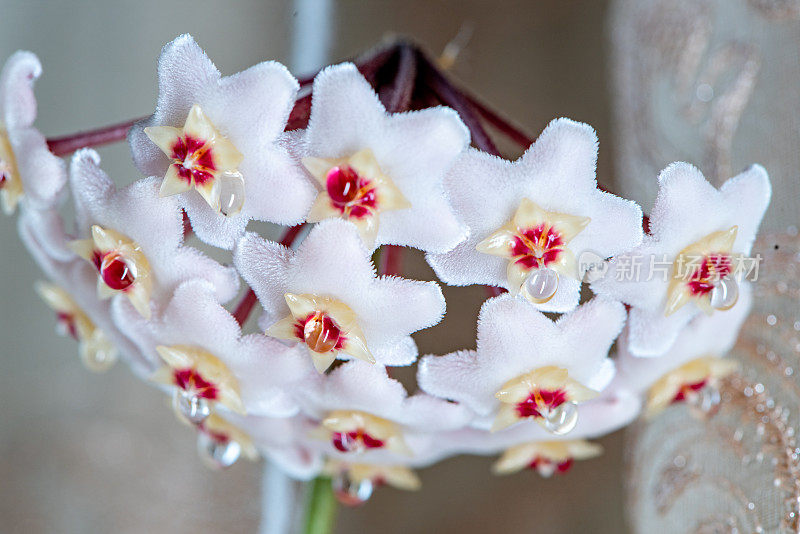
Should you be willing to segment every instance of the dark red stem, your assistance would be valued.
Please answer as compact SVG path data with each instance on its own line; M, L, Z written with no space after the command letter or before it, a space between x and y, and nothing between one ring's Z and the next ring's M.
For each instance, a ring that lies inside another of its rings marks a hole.
M402 272L401 268L402 258L402 247L394 245L384 245L381 250L379 271L381 275L398 275Z
M63 156L76 151L81 148L99 146L124 140L128 132L133 125L141 119L135 119L133 120L124 122L93 130L86 131L66 136L48 139L47 142L49 150L56 156Z

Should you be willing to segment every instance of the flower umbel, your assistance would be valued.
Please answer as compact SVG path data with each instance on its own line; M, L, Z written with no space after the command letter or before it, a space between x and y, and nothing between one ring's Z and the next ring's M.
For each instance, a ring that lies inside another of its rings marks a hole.
M388 176L382 172L371 149L363 149L347 158L327 159L309 157L303 158L303 164L312 176L319 182L323 189L319 194L307 218L308 222L318 222L327 218L339 216L356 224L367 247L373 247L378 230L380 213L384 211L410 208L411 204Z
M288 292L284 297L292 314L267 329L266 334L280 339L300 341L307 345L316 369L323 373L333 362L341 350L351 356L375 364L375 359L369 351L358 323L356 314L345 304L333 298L314 295L299 295Z
M492 426L492 431L501 430L521 420L533 419L546 428L552 429L552 419L558 416L560 411L570 409L569 404L576 404L596 397L598 393L570 378L567 370L553 366L546 366L517 377L507 382L495 395L502 404Z
M555 295L558 285L558 274L579 280L578 271L574 254L566 245L589 224L590 218L546 211L527 198L523 198L511 221L476 245L478 252L499 256L508 259L507 275L509 286L514 293L521 291L524 296L535 303L543 303L548 301ZM553 283L542 285L536 283L530 274L546 270L557 272ZM533 283L526 283L526 279L530 279Z
M199 106L195 104L191 108L182 129L169 126L155 126L143 128L145 133L172 161L163 180L160 192L160 196L168 196L185 192L194 187L214 210L222 211L223 207L220 202L220 180L234 180L242 183L242 193L244 183L238 167L244 157L229 140L221 134ZM241 208L244 200L243 195L233 207L227 205L225 215L236 214Z
M74 252L94 265L98 272L98 293L101 298L109 298L119 292L126 295L136 310L145 318L149 318L151 314L150 305L150 296L152 288L152 280L149 262L138 245L117 231L93 225L91 231L92 235L91 239L73 241L70 245Z

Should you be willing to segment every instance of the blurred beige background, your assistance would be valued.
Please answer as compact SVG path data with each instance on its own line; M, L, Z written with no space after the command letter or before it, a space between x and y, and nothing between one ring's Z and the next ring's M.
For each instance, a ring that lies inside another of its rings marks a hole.
M59 135L151 113L156 97L155 61L162 45L182 32L191 32L225 74L269 58L307 68L318 56L297 48L308 44L296 28L320 18L331 21L329 63L359 53L392 33L407 34L438 54L464 23L473 25L474 33L454 72L466 84L536 134L552 118L563 115L593 124L601 138L599 180L612 186L613 171L606 67L605 0L475 1L454 0L334 1L326 15L322 2L262 1L223 2L140 0L126 8L104 1L47 2L34 0L0 0L0 56L4 58L20 47L36 52L44 63L44 74L37 86L41 129L48 135ZM13 220L0 220L0 533L164 532L256 532L259 521L261 465L242 463L223 473L208 473L196 458L193 433L176 422L163 397L119 366L104 376L90 375L80 366L72 340L55 337L53 319L31 289L39 273L17 239ZM602 440L607 450L604 458L580 464L564 477L544 481L530 472L500 479L489 474L490 458L453 458L422 473L424 489L416 494L380 490L365 508L342 511L337 532L399 532L480 533L493 532L616 533L625 531L622 500L622 441L619 432ZM422 351L439 353L473 345L477 312L484 293L477 288L447 290L450 313L444 324L417 336ZM105 167L122 184L137 178L124 144L101 150ZM417 256L406 260L407 273L420 277L432 276Z

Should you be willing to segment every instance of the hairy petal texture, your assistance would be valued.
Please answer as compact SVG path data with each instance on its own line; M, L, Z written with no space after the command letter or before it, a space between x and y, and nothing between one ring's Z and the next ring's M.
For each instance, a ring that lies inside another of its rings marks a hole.
M193 248L183 244L183 225L180 207L174 198L162 198L158 196L159 180L153 177L140 180L121 190L117 190L113 183L99 166L100 158L94 150L84 149L74 155L70 170L70 179L75 202L76 220L79 236L87 235L93 225L112 230L124 235L139 246L150 265L154 282L152 297L155 307L163 306L171 298L172 292L182 282L194 279L206 280L214 287L216 300L223 303L233 298L238 291L239 279L233 267L225 267Z
M134 161L144 175L164 176L170 163L169 158L145 135L144 128L158 126L182 127L193 105L199 105L212 122L244 157L238 167L244 178L245 190L244 206L238 214L226 217L215 210L194 190L178 194L180 204L187 212L198 237L211 245L231 249L251 218L282 224L296 224L303 220L314 198L314 188L278 141L294 104L298 86L297 82L283 65L272 61L264 62L231 76L223 77L190 35L182 35L164 47L159 62L159 97L154 115L131 128L129 139Z
M735 231L735 239L729 252L732 257L748 255L771 196L771 185L767 174L763 167L755 165L727 181L718 189L712 186L695 167L685 163L675 163L663 170L659 177L659 190L650 219L650 233L637 248L610 261L605 275L592 283L591 287L597 294L620 300L631 306L628 333L628 349L638 356L658 356L670 349L682 329L702 311L695 300L682 306L673 313L666 314L669 287L676 261L682 251L718 232ZM654 265L665 264L667 269L662 272L650 268ZM714 311L724 315L729 311Z
M483 306L479 315L477 350L458 351L444 356L426 356L421 360L418 371L418 382L423 390L433 395L462 403L484 417L496 411L500 404L495 395L505 383L534 370L550 366L566 369L570 377L585 387L597 391L602 391L614 377L614 363L607 356L609 348L621 330L625 320L625 308L619 303L600 298L594 299L554 322L538 311L527 301L507 295L488 300Z
M441 107L401 113L387 113L374 91L353 64L346 63L326 68L315 78L311 113L308 128L293 148L299 158L332 159L349 157L366 149L370 150L381 170L400 191L411 207L381 211L378 205L378 227L374 245L391 244L409 246L432 252L444 252L451 249L467 235L463 227L457 220L443 191L442 180L448 169L469 143L469 132L453 109Z
M379 364L387 365L408 365L414 362L419 352L409 334L439 323L445 311L445 302L438 285L433 282L422 282L391 276L377 277L370 253L363 244L355 226L345 221L334 219L317 224L295 252L275 243L266 241L255 234L248 233L241 239L234 252L234 263L244 279L252 287L272 322L291 314L286 302L286 294L311 295L333 298L347 306L355 313L357 322L365 337L367 347Z
M606 258L628 251L639 244L642 238L642 210L633 202L599 190L596 181L597 136L591 126L561 118L551 122L531 147L517 160L512 162L472 149L465 151L446 175L445 182L446 191L460 220L469 227L469 238L446 254L428 254L427 259L442 281L454 285L488 284L516 291L519 286L509 282L507 271L508 259L480 252L475 248L484 240L511 221L523 201L531 202L545 211L586 219L589 223L569 240L567 248L576 261L582 252L589 251ZM575 308L579 301L581 275L573 259L571 268L576 274L561 277L558 289L552 299L535 305L542 311L565 312Z

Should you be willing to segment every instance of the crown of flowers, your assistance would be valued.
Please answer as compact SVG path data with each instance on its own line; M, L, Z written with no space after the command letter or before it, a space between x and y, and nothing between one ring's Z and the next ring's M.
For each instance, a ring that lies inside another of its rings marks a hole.
M378 483L414 490L421 484L412 470L456 454L502 454L495 472L506 473L529 467L546 476L568 469L573 460L597 456L600 447L587 441L630 423L644 406L649 415L682 400L709 414L719 402L715 384L736 368L724 357L749 309L751 290L739 264L748 254L771 194L767 172L755 165L716 189L690 164L674 163L658 176L660 189L648 220L636 204L600 189L595 178L597 138L592 127L565 119L553 120L534 141L454 83L426 55L407 43L387 46L354 63L334 65L299 83L281 64L269 61L224 78L191 37L185 34L164 47L158 64L159 94L155 112L143 120L58 139L46 139L32 126L37 112L32 88L42 69L34 54L19 51L8 60L0 78L0 198L6 213L18 212L19 235L48 278L36 288L56 314L59 327L77 340L82 361L93 371L106 370L118 357L173 397L176 414L197 429L201 454L214 467L263 455L298 479L331 474L343 502L363 502ZM485 284L490 297L480 309L476 349L420 358L412 334L441 322L446 304L438 283L399 277L402 247L421 249L441 282L454 286ZM101 168L94 146L125 138L142 178L119 190ZM485 128L487 124L526 150L515 162L502 158ZM417 363L418 391L411 393L390 375L390 368ZM278 242L246 230L251 219L288 227ZM230 266L216 261L200 250L205 246L230 251ZM257 326L242 329L257 302L264 309ZM68 226L60 214L69 194L76 224ZM581 305L582 286L596 295ZM74 152L68 170L60 157ZM608 353L619 335L617 357Z

